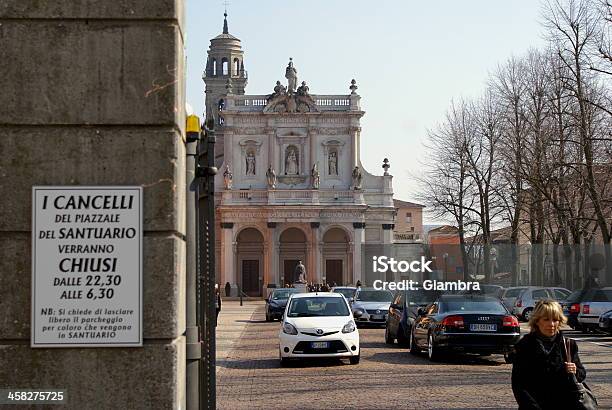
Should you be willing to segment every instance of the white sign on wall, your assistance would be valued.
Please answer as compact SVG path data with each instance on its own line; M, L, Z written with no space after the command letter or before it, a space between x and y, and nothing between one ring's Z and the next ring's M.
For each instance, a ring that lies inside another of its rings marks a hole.
M85 187L81 186L47 187L33 187L32 226L32 310L31 347L111 347L142 346L142 187Z

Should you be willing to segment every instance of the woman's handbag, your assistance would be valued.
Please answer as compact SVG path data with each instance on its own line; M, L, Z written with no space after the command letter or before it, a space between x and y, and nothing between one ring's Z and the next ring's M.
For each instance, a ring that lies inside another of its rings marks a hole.
M571 374L572 379L575 385L575 391L572 392L575 398L574 407L572 408L578 409L582 409L589 410L598 408L598 404L596 399L594 395L586 383L577 381L575 374ZM571 363L572 361L570 340L563 338L567 362Z

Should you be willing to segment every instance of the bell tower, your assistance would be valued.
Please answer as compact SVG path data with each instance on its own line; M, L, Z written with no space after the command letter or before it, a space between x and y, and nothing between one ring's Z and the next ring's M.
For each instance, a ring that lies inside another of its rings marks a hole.
M224 19L223 32L214 38L210 40L210 46L205 70L203 75L203 79L205 83L205 96L206 118L214 118L216 127L223 124L219 117L219 111L223 109L225 105L224 96L229 94L244 95L248 77L243 62L244 53L241 46L241 41L233 35L229 34L227 18L227 12L224 12Z

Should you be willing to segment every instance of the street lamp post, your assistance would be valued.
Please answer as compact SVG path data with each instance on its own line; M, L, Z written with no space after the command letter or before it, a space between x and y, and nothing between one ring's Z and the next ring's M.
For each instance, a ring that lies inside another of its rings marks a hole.
M208 120L208 127L199 128L199 119L195 116L189 116L187 123L187 143L196 142L195 163L194 177L195 193L195 210L197 227L196 232L196 320L199 330L199 340L201 348L201 357L199 369L199 409L216 409L216 362L215 358L216 350L215 330L216 324L215 264L214 253L214 175L218 172L214 165L214 145L216 141L213 128L214 123Z

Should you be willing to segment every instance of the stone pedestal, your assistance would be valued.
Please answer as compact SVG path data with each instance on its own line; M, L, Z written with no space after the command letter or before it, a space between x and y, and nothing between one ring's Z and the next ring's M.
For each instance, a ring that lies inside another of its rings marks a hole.
M307 284L305 283L294 283L293 286L295 289L299 289L300 292L308 292Z

